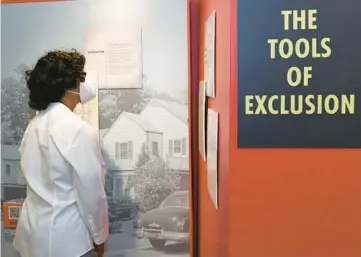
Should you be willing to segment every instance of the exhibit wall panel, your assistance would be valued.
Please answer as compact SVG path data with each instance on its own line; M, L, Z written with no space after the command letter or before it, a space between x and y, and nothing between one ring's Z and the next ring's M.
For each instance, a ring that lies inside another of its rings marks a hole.
M198 119L198 89L199 69L198 65L199 59L199 14L200 8L199 1L188 0L188 47L189 51L188 55L189 61L189 77L188 75L189 83L188 93L189 105L189 136L189 145L190 153L189 157L190 171L190 175L188 179L189 183L189 189L191 197L191 201L190 226L192 232L190 235L190 256L196 257L199 256L199 225L198 221L199 213L199 202L198 193L199 189L198 184L199 180L198 163L198 141L196 136L198 132L198 128L197 123Z
M252 257L301 257L305 256L330 257L342 256L355 257L361 256L361 185L361 153L359 149L241 149L237 148L237 127L243 120L237 120L237 109L239 101L237 97L238 87L246 86L238 83L239 77L237 77L238 64L237 48L242 46L237 43L237 3L243 1L231 0L231 55L230 132L230 151L229 194L229 257L239 257L243 256ZM262 12L269 12L260 4L259 13L254 13L255 17L263 17ZM283 1L283 3L298 6L303 5L298 1ZM354 5L343 3L344 8L356 9L356 0ZM253 77L262 76L263 71L256 68ZM334 6L325 1L324 6ZM253 24L249 24L251 31ZM332 17L338 17L335 13Z
M126 84L104 74L105 80L100 80L101 72L107 68L102 67L96 73L101 84L98 96L99 129L97 128L107 167L106 188L109 206L110 234L106 247L108 256L137 256L141 257L170 256L190 257L189 240L193 225L190 219L191 205L189 189L191 173L190 165L188 89L190 81L189 34L190 26L188 13L189 5L188 1L149 0L31 1L2 1L1 12L2 39L1 50L1 106L2 182L3 201L23 201L26 184L19 168L20 157L18 151L18 146L28 122L34 114L28 107L28 93L24 80L24 72L34 66L37 59L50 50L75 48L89 57L86 46L96 46L101 49L107 43L108 57L110 46L123 31L122 40L129 38L134 34L141 33L140 40L141 49L137 53L141 62L138 70L142 70L140 83ZM3 229L2 234L2 255L8 257L16 256L12 244L15 229ZM150 228L163 234L153 238L154 234L144 234L139 238L140 228ZM93 40L98 35L103 35L101 40ZM124 35L125 27L129 33ZM95 64L90 73L94 72ZM165 199L164 206L160 206Z
M230 196L229 187L229 174L230 170L229 159L229 142L230 138L229 129L230 120L229 109L230 105L229 100L231 98L230 91L230 58L231 54L230 47L230 18L229 14L231 10L230 0L200 0L200 7L199 60L199 80L204 80L204 54L205 22L214 10L216 14L215 43L215 98L208 98L207 103L208 107L219 113L218 157L218 193L219 207L217 210L208 191L207 180L207 164L199 153L198 148L196 151L198 158L198 188L199 210L199 256L214 257L224 257L228 256L229 226L228 218L229 214L229 200ZM193 116L191 120L197 120Z

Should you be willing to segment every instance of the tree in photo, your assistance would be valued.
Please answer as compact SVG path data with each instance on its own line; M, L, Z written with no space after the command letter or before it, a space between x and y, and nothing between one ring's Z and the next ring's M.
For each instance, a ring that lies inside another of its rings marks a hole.
M8 77L1 80L1 126L2 124L1 133L1 138L2 144L11 145L15 145L20 143L22 137L25 130L30 119L35 113L28 107L28 90L25 84L25 72L28 68L25 64L20 64L15 71L19 74L19 78Z
M100 129L107 129L111 127L111 126L120 114L124 108L124 106L122 106L122 95L123 97L122 91L124 90L116 89L112 90L108 89L103 89L99 90L99 121Z
M142 90L138 91L138 97L134 103L132 107L133 107L132 110L133 113L139 114L149 102L155 95L155 93L154 89L149 86L145 86Z
M179 190L180 176L173 174L167 173L165 167L165 163L163 159L159 157L154 157L150 156L145 145L142 148L142 153L138 156L138 161L135 166L134 174L129 181L127 191L131 200L138 205L141 212L146 212L158 208L161 203L167 196L176 191Z

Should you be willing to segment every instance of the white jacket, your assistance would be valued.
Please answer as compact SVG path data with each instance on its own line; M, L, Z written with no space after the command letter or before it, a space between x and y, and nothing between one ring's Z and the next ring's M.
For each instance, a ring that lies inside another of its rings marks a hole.
M61 103L54 103L47 110L40 112L29 125L25 133L20 147L21 161L21 169L27 181L27 194L17 227L14 242L14 247L22 257L78 257L93 249L93 241L97 244L103 243L108 235L108 206L104 187L105 167L96 135L91 127Z

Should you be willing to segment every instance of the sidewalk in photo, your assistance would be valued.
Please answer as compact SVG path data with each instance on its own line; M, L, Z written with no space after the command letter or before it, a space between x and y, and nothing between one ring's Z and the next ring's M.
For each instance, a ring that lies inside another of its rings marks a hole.
M119 251L115 252L105 253L104 257L189 257L189 253L187 254L169 254L153 252L149 253L148 251L141 252L141 249L134 249L132 250L127 250Z
M189 252L168 252L169 250L165 252L156 250L152 246L148 245L150 246L145 246L139 247L132 249L127 249L116 251L107 252L104 257L188 257L190 256Z

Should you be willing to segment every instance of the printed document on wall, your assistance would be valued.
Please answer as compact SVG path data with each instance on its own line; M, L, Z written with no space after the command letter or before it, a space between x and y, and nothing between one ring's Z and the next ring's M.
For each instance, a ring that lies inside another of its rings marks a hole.
M218 113L211 109L208 109L207 136L207 184L209 193L216 208L218 209L218 122L219 116L218 118Z
M98 81L94 75L92 79L91 77L91 72L88 71L87 74L86 83L89 83L92 87L92 88L96 93L96 97L90 101L84 104L79 103L76 108L75 107L74 113L78 115L85 121L89 123L93 128L96 133L99 134L99 110L98 89Z
M198 111L199 109L198 119L199 117L198 125L198 129L199 147L199 151L204 161L206 160L206 141L205 143L206 137L205 125L206 105L206 90L205 83L206 82L202 81L199 84L199 104Z
M140 26L119 26L118 28L110 30L95 30L88 33L85 38L85 49L87 61L87 68L98 70L99 78L99 88L106 88L120 89L125 88L142 88L143 80L143 69L142 46L142 31Z
M216 20L216 14L214 10L211 15L208 18L205 24L205 33L204 60L204 77L206 82L207 90L207 96L211 97L215 97L215 48Z

